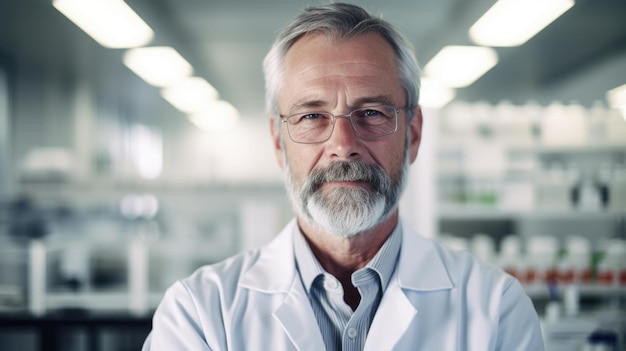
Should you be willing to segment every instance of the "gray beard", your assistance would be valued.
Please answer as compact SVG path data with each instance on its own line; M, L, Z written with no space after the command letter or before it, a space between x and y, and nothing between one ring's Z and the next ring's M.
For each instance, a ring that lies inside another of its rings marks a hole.
M302 186L297 185L287 162L286 173L286 184L288 194L294 208L297 213L319 229L343 238L351 238L374 227L389 217L396 209L402 192L405 186L408 169L408 157L406 157L403 166L397 179L392 179L378 164L367 164L362 161L340 162L335 162L324 168L315 168L307 178ZM322 184L332 181L356 181L365 183L369 187L335 187L331 189L322 189Z

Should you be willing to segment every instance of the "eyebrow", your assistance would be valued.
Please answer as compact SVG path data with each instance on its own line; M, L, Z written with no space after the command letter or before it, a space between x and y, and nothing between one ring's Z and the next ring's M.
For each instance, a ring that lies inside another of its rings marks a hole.
M288 114L297 113L298 111L314 109L321 108L326 105L326 102L325 102L321 100L308 100L304 99L302 100L297 102L291 106L288 110Z
M375 103L378 104L390 105L395 106L392 99L390 95L380 94L382 95L363 97L358 99L351 103L349 106L350 109L356 109L363 106L363 105ZM288 113L291 114L299 112L297 111L316 109L320 109L327 105L327 102L320 100L308 100L304 99L297 102L289 108Z
M351 104L351 108L357 108L366 104L376 103L379 104L391 105L394 106L394 103L392 97L388 95L382 94L383 95L379 95L370 97L365 97L357 99L354 103Z

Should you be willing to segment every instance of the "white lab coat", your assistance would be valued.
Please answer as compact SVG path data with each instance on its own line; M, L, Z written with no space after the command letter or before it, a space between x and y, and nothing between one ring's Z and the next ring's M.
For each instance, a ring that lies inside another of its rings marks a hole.
M487 351L544 350L538 318L531 302L518 282L495 267L484 263L467 253L452 251L434 242L419 236L401 221L403 226L401 251L397 268L389 283L371 325L364 350ZM154 315L152 332L144 344L143 351L224 350L324 350L324 344L312 309L296 269L292 239L296 224L295 219L270 243L261 249L241 254L215 265L202 267L192 275L169 288Z

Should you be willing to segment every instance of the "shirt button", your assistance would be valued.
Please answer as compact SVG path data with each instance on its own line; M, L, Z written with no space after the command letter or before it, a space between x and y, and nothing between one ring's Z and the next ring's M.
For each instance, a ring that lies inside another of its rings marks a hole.
M339 284L337 280L335 279L329 278L331 279L325 279L324 284L326 288L327 289L331 289L333 290L338 288Z
M354 339L357 335L357 330L354 328L349 328L347 334L350 339Z

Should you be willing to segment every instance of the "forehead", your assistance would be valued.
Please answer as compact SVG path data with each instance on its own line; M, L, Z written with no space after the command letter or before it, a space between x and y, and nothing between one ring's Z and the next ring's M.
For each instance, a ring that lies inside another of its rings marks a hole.
M326 101L336 99L342 96L347 100L357 100L375 96L392 95L403 91L398 77L397 60L395 53L390 44L380 35L376 33L367 33L347 40L335 40L328 36L317 33L311 33L304 36L294 43L285 56L283 82L283 88L279 98L281 105L294 103L301 100L315 100Z

